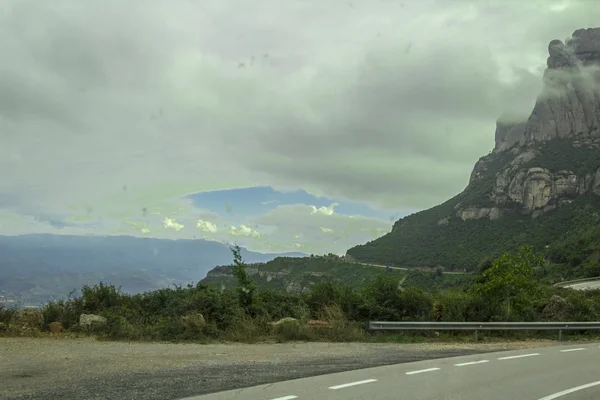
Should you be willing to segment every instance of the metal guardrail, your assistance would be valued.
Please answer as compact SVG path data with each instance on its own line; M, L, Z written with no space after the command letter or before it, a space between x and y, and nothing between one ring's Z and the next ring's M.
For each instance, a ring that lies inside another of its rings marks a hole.
M405 330L462 331L475 331L475 340L478 340L478 331L482 330L487 331L526 330L559 330L559 341L562 341L562 330L600 330L600 322L400 322L378 321L369 321L369 330L392 330L401 331Z
M568 281L559 282L554 284L554 286L561 287L562 287L574 284L592 281L595 281L600 280L600 277L593 277L591 278L585 278Z

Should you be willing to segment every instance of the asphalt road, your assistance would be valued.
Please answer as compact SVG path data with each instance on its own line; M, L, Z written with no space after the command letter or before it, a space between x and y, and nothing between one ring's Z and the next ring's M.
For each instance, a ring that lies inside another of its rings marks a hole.
M316 399L339 400L363 399L376 400L438 400L442 399L451 400L555 400L600 400L600 343L574 346L551 347L455 357L371 368L305 378L187 398L186 400L269 400Z
M564 287L566 287L577 290L595 290L600 289L600 280L596 280L598 281L592 281L577 283L570 285Z

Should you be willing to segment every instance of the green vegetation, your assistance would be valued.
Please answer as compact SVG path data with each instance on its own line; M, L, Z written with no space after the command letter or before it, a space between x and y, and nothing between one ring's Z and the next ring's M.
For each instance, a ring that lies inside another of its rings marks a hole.
M535 318L534 304L531 300L539 297L541 288L534 279L534 271L544 265L543 257L535 255L530 247L522 247L516 254L505 253L489 266L482 270L475 284L469 288L470 292L481 299L487 299L496 310L501 310L505 305L506 313L502 320L510 322L515 315L520 320L524 319L529 320ZM497 318L501 315L495 314L491 318Z
M467 287L473 282L474 276L473 274L443 274L437 271L433 272L428 272L416 270L409 270L406 279L403 283L403 287L414 287L426 291L442 291L447 289Z
M600 150L595 147L589 146L573 147L573 139L555 139L544 143L537 148L538 154L535 159L524 165L525 168L534 167L545 168L554 171L562 171L560 170L571 171L579 176L596 172L600 165Z
M529 247L521 247L518 251L504 254L495 260L485 262L472 285L447 290L426 292L416 287L401 287L397 276L382 274L358 286L351 286L330 280L323 280L314 284L309 293L298 294L259 288L251 279L237 249L233 249L237 284L235 288L222 290L201 284L165 289L134 295L122 293L115 287L101 283L92 287L84 286L81 296L48 303L41 311L46 329L52 322L58 322L69 332L78 332L83 330L78 323L80 314L94 314L106 318L106 324L91 331L100 338L122 340L158 340L203 342L218 340L227 340L251 342L261 340L387 340L391 335L371 333L366 329L368 320L421 321L534 321L538 320L591 321L600 319L600 291L579 292L551 286L535 279L535 271L543 267L545 261ZM11 310L0 310L0 324L10 332ZM415 333L411 339L426 338L431 333ZM315 327L311 320L321 320L321 327Z
M220 266L210 271L207 276L200 283L210 287L231 289L236 287L241 278L244 282L251 277L256 286L265 289L293 292L306 292L317 283L326 280L352 287L357 287L382 275L397 280L405 278L403 286L414 286L424 290L434 290L460 286L469 283L472 279L472 275L454 275L437 272L409 271L365 265L346 261L343 257L332 254L321 256L313 256L301 258L295 257L279 257L269 262L250 264L244 267L247 277L241 276L240 263L236 257L233 266Z
M578 229L568 232L562 240L556 242L549 246L546 252L549 265L539 269L537 274L538 278L543 277L557 281L561 279L567 280L600 276L600 216L594 212L584 221L574 221L574 225L579 225Z
M493 221L485 219L463 221L455 217L451 217L447 225L440 225L436 221L450 214L451 205L457 202L452 200L433 208L404 218L396 223L392 232L375 240L348 250L348 254L355 259L363 262L405 267L444 265L447 269L464 268L472 272L482 260L488 257L496 257L508 250L513 250L524 244L532 245L536 251L544 252L547 246L553 248L571 237L577 237L595 234L588 230L589 223L598 221L600 209L600 196L589 194L580 197L568 204L534 219L514 213Z
M309 288L316 283L323 280L330 280L350 286L356 286L383 273L398 278L405 276L405 271L399 270L387 270L383 268L368 266L356 263L346 262L340 257L333 254L322 256L315 256L299 258L289 257L279 257L269 262L250 264L246 266L248 273L259 287L266 289L285 290L293 286L297 292L305 288ZM220 266L210 271L201 283L209 286L231 288L235 287L238 281L235 276L233 266Z
M534 219L529 215L523 215L516 211L507 213L497 220L481 219L463 221L456 216L457 209L470 205L489 207L494 205L489 196L497 175L514 157L510 152L490 153L480 159L476 168L479 177L471 182L463 192L442 204L406 217L395 223L392 232L380 238L348 250L347 254L357 261L403 267L443 265L447 270L462 268L472 271L487 257L496 257L508 250L514 250L524 244L532 245L537 252L545 252L547 247L553 248L568 240L572 249L576 249L575 242L581 240L590 242L597 241L597 231L589 231L590 221L596 223L600 209L600 197L592 194L576 197L573 202ZM588 146L574 147L572 139L555 139L536 146L537 157L521 166L525 168L540 167L555 171L565 170L573 172L579 176L594 174L600 165L600 149ZM555 257L550 257L562 267L546 269L556 278L589 276L598 272L595 262L582 263L590 253L570 257L569 262L560 261Z

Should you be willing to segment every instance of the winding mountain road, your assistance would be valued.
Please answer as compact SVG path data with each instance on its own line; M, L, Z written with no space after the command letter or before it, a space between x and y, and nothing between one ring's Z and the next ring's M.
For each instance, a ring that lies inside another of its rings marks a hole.
M469 400L530 400L585 400L600 399L600 343L592 344L551 347L465 356L371 368L318 376L187 398L186 400L291 400L295 399L360 400L364 399L375 400L438 400L442 399Z
M418 268L417 268L395 267L369 263L359 262L354 261L354 263L360 264L366 266L376 267L383 268L387 268L397 270L403 270L408 271L412 269L414 270L418 270ZM469 274L469 272L457 271L443 271L443 274L447 274L462 275Z
M566 288L570 288L576 290L596 290L600 289L600 277L595 277L593 278L588 278L577 280L570 281L566 282L560 282L554 286L561 286Z
M598 281L592 281L577 283L568 286L564 286L567 287L577 290L595 290L600 289L600 280L596 280Z

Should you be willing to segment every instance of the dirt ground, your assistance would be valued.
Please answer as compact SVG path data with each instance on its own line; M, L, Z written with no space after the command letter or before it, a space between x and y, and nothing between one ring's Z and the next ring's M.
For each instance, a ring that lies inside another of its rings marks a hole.
M557 341L539 341L492 343L442 343L428 344L336 343L226 344L187 344L108 342L90 339L14 338L0 338L0 399L130 399L134 398L157 399L171 399L320 374L374 366L477 353L557 345Z

